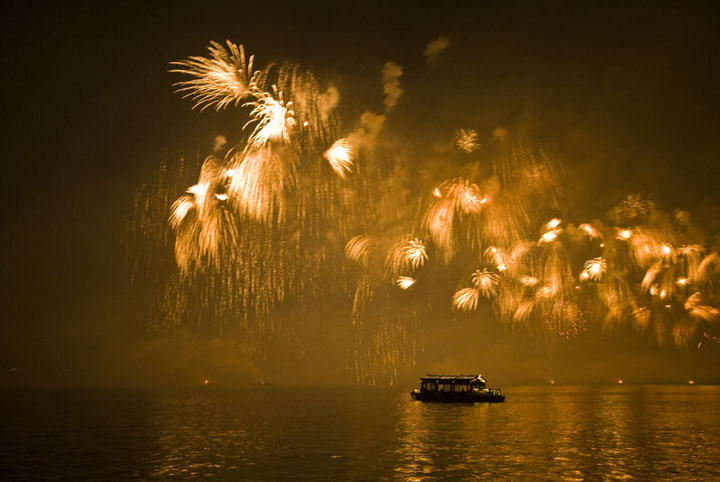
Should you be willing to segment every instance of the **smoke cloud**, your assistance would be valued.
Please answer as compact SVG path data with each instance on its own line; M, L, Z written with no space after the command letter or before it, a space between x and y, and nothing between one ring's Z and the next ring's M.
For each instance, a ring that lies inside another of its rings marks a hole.
M392 62L386 62L383 67L383 73L382 77L383 87L383 92L385 96L385 101L384 101L386 112L389 112L392 108L396 106L403 92L402 88L400 86L400 80L399 80L403 73L402 67Z
M324 93L319 96L318 101L320 112L327 117L332 110L337 106L340 100L340 92L335 86L331 86Z
M423 55L425 56L427 64L434 68L438 57L440 53L446 49L449 45L450 41L446 36L441 36L436 39L430 41L427 45Z
M359 147L361 146L370 149L374 147L375 142L381 131L385 120L385 116L372 113L373 112L366 112L361 115L360 122L360 126L348 136L348 140L351 144Z

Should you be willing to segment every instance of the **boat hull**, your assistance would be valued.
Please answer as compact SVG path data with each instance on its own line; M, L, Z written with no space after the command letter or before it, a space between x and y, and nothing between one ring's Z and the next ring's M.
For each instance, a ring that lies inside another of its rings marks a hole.
M486 392L455 392L427 391L413 390L411 393L412 398L419 401L430 402L465 403L501 403L505 401L505 396Z

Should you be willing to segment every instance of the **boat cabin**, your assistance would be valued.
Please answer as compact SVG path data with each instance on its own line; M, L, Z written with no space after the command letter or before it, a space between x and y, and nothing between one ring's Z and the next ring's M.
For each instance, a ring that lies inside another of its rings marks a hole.
M477 392L485 389L487 381L480 375L460 375L456 376L438 375L428 375L421 378L421 391L442 392Z

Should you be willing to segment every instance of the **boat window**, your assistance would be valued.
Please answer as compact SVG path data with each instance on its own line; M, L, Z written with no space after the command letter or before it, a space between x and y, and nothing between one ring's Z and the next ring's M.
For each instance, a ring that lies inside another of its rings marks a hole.
M433 391L437 390L437 384L433 381L425 381L423 382L422 383L422 388L426 390L430 390Z

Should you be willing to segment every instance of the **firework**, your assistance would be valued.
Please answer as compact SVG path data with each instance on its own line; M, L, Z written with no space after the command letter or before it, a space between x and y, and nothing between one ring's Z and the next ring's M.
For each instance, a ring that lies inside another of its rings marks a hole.
M498 286L500 278L496 273L490 272L486 269L480 270L474 272L472 276L473 285L478 290L480 294L486 298L492 298L498 295Z
M506 254L502 250L492 246L485 250L484 256L489 259L496 265L498 271L503 272L508 270L508 260Z
M525 299L518 304L516 309L512 316L512 320L518 323L523 322L527 322L530 318L532 314L535 307L535 300Z
M684 309L687 311L689 316L707 322L715 322L720 321L720 310L714 307L703 303L701 292L694 292L687 300L684 305Z
M544 233L540 238L538 242L539 244L544 243L551 243L557 240L558 237L561 231L558 229L553 229Z
M345 250L345 254L347 258L362 265L367 265L369 259L372 242L371 238L365 235L360 235L352 238L346 245Z
M633 233L631 229L618 229L616 235L617 239L621 240L626 241L630 239Z
M584 316L580 308L574 303L566 301L560 301L552 304L551 308L544 316L547 327L553 332L567 339L574 337L586 330Z
M294 191L296 184L296 158L291 153L277 149L252 149L236 155L232 161L232 168L229 172L229 179L228 193L240 212L244 215L262 222L269 223L274 220L281 221L285 219L288 207L286 193Z
M469 154L474 151L480 148L480 145L478 141L478 133L471 129L462 129L457 132L455 137L456 145L460 150L466 154Z
M208 49L211 58L201 57L190 57L189 59L171 63L180 67L170 71L194 76L193 80L185 81L176 83L177 91L192 99L194 103L193 109L199 107L201 111L209 107L213 107L217 110L221 110L232 104L237 105L248 93L253 76L252 70L253 56L246 61L245 53L242 45L237 45L227 40L227 48L216 42L212 42Z
M403 258L406 263L410 264L413 269L416 269L424 264L424 263L428 258L424 243L416 238L407 243L402 249Z
M219 256L221 249L233 246L237 238L236 224L232 212L227 209L226 196L216 190L221 188L222 168L216 159L211 156L204 161L198 183L188 188L187 192L172 204L169 222L176 234L175 252L177 262L184 273L195 271L204 260L216 265L220 262Z
M453 294L452 305L453 309L461 311L474 311L477 307L480 294L479 290L476 288L464 288Z
M277 90L277 86L272 86L272 92L264 92L253 89L254 100L244 104L253 107L247 126L255 124L255 127L251 135L250 146L254 148L263 148L270 142L289 143L291 131L295 126L295 114L292 108L292 102L285 103L282 92Z
M199 110L246 106L235 132L243 135L229 151L224 138L217 137L212 156L193 165L162 166L166 178L155 193L150 188L136 205L159 212L164 230L150 226L148 213L143 213L143 228L162 241L174 241L174 269L154 310L156 327L204 324L247 340L255 360L263 361L279 332L301 339L321 313L328 319L347 320L349 378L370 384L396 380L401 368L412 364L416 346L423 343L411 330L427 306L414 304L433 289L429 281L449 280L457 288L451 300L444 294L445 309L472 313L482 299L501 321L544 337L572 338L586 330L586 322L596 319L608 327L623 323L654 333L659 343L686 344L704 324L720 322L720 257L695 243L688 213L663 214L655 203L632 193L602 219L574 227L573 220L554 217L563 212L562 170L538 148L510 141L506 130L496 130L482 170L475 164L433 188L416 181L425 174L404 156L391 152L397 143L381 142L386 116L401 96L401 66L386 63L383 74L385 114L364 113L354 131L343 139L337 108L340 95L336 87L322 88L312 73L292 63L272 64L253 72L253 57L246 58L242 45L211 43L208 57L193 57L173 64L176 72L193 77L175 85ZM455 146L468 155L480 148L477 132L464 128L455 134ZM426 193L416 203L415 188ZM434 293L428 305L437 306Z
M526 287L532 287L536 286L539 282L540 281L536 278L531 276L521 276L518 278L521 284Z
M455 215L455 211L454 207L451 203L445 202L444 198L439 198L439 201L430 206L427 211L423 223L423 227L428 230L431 239L442 251L444 260L447 261L454 255L455 246L453 228L453 222Z
M406 276L400 276L396 281L396 285L400 288L404 290L408 289L416 283L416 281L414 278Z
M579 230L580 229L586 233L591 239L603 239L603 235L596 228L589 224L585 223L584 223L579 226Z
M716 295L720 292L720 255L717 253L710 253L703 259L698 268L698 276L707 287L708 291Z
M355 154L353 149L346 139L340 139L333 144L323 155L328 161L333 170L343 179L345 179L346 173L351 172L354 164L354 158Z
M693 279L698 279L701 277L700 268L703 258L705 249L701 246L696 244L686 245L678 248L676 253L679 259L679 261L683 263L683 267L686 277Z
M548 230L554 230L560 226L562 222L563 221L557 218L553 218L547 223L546 228Z
M423 217L422 228L428 230L431 239L437 247L441 249L444 261L448 261L455 255L455 235L454 231L456 222L476 217L482 212L483 208L488 202L487 197L483 196L477 185L461 178L444 182L433 190L433 197Z
M581 274L581 279L585 280L600 281L607 270L607 261L600 257L590 260L586 261L583 270Z

